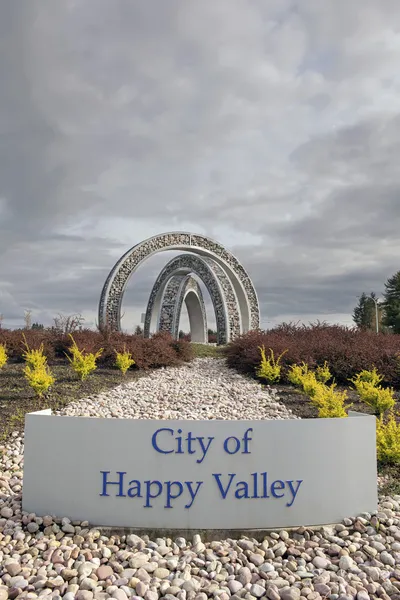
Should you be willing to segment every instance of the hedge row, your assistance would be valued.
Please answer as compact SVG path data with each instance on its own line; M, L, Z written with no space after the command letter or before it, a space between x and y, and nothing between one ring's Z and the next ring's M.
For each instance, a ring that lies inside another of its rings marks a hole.
M141 336L107 332L101 333L88 329L75 332L72 336L80 349L84 349L88 352L95 352L102 348L103 352L97 362L98 366L111 367L115 365L115 352L125 349L132 353L137 368L146 369L178 365L193 359L193 351L191 345L187 342L182 340L176 341L166 333L158 333L149 339L145 339ZM37 349L43 344L44 352L48 359L49 364L63 360L67 360L65 354L69 352L69 348L72 339L67 335L53 330L10 330L0 329L0 343L6 344L9 359L14 362L23 362L24 344L24 335L30 348Z
M268 354L271 347L276 357L287 350L281 360L282 370L282 381L287 382L286 377L288 366L305 362L313 368L327 361L333 377L338 384L348 385L348 380L363 369L370 369L374 367L384 376L384 384L400 388L400 335L380 334L343 327L320 324L307 326L300 326L284 324L268 331L253 331L239 337L226 348L227 361L230 367L255 377L255 371L260 362L260 347L264 345Z

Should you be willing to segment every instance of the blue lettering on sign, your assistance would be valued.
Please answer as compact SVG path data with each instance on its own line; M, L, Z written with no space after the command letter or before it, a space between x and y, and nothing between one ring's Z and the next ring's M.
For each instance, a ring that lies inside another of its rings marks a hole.
M100 496L109 497L113 493L117 497L144 498L144 508L152 508L154 500L161 497L163 498L165 508L173 508L172 501L184 496L184 507L188 509L192 506L195 501L203 482L201 481L172 481L146 480L142 482L136 479L128 481L126 477L127 472L117 472L117 481L109 479L110 471L101 471L102 479L102 484ZM117 489L109 487L117 485Z
M231 454L236 454L240 449L240 440L237 438L233 436L226 438L223 447L226 453ZM232 441L234 443L231 443L231 439Z
M237 475L231 472L227 475L212 473L222 498L226 499L230 491L235 499L250 498L254 499L263 498L267 499L271 496L277 498L281 498L285 497L287 499L286 506L291 507L295 500L301 484L304 480L288 480L284 481L278 480L273 481L269 487L268 483L268 472L251 473L251 481L237 480ZM277 491L282 491L282 493L277 493Z
M169 454L174 452L174 450L164 450L160 448L158 444L159 442L158 437L161 432L169 432L172 436L174 432L172 429L168 428L163 428L158 430L153 434L152 439L152 443L153 447L157 452L165 454Z
M209 450L214 437L193 436L192 432L188 432L187 437L183 439L181 435L183 430L177 429L178 436L174 437L174 430L169 428L160 428L152 435L152 447L158 452L164 454L169 454L173 453L178 454L184 454L185 452L183 446L186 441L186 452L189 454L198 454L201 456L195 461L199 464L201 464L205 458Z
M130 478L126 471L117 471L112 474L110 471L100 471L101 479L101 497L116 497L140 499L144 508L152 508L161 502L164 508L171 509L178 505L182 506L186 509L191 509L205 481L191 481L147 479L143 481ZM238 500L247 499L282 499L287 507L292 507L296 499L303 480L285 479L277 479L269 482L267 470L259 473L255 471L244 477L235 473L211 473L209 482L214 484L219 495L222 500L229 498ZM156 429L150 441L155 452L165 455L182 454L194 455L197 464L203 463L215 438L211 436L196 436L190 430L185 438L182 429L174 430L168 427ZM230 436L223 441L222 448L228 455L245 454L251 454L250 447L252 428L248 428L242 437Z
M246 430L242 440L234 436L230 436L224 441L223 448L226 453L231 454L236 454L242 447L242 441L243 443L243 447L242 454L250 454L249 447L249 442L253 439L248 435L253 431L252 427Z
M108 471L100 471L103 476L102 481L102 492L99 496L107 496L111 495L107 493L107 486L118 485L118 494L115 495L119 497L124 497L125 495L123 492L123 483L124 475L126 475L126 472L117 472L118 477L119 475L118 481L108 481L108 476L110 472Z

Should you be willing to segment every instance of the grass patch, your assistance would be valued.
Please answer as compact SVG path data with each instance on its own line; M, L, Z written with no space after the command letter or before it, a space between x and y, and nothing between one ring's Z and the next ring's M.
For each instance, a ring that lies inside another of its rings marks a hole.
M196 343L191 343L192 348L195 356L195 358L224 358L224 352L225 346L220 345L220 346Z
M12 431L22 431L24 427L25 413L50 408L54 411L58 410L72 402L88 396L95 395L124 383L137 379L146 373L136 370L128 371L124 377L119 370L108 368L102 368L97 370L86 380L82 382L67 364L52 364L51 368L56 380L55 384L43 398L38 399L26 381L23 374L24 364L7 364L0 372L0 441L4 441Z

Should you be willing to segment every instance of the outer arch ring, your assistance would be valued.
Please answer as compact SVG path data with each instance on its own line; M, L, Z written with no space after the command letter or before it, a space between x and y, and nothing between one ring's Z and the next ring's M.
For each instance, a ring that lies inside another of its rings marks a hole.
M121 330L121 309L123 296L129 279L142 262L156 253L173 250L192 252L197 255L210 257L224 269L233 285L240 307L243 332L259 328L259 304L255 289L250 278L236 257L217 242L205 236L186 232L170 232L151 237L134 246L121 257L110 271L102 290L99 305L98 315L100 328L108 327L112 330Z

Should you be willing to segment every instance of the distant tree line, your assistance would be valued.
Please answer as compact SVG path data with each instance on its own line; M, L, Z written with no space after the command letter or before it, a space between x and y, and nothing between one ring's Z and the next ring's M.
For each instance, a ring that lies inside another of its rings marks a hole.
M368 295L364 292L360 295L358 303L354 309L352 317L354 322L358 328L366 330L368 329L377 330L377 318L378 320L378 330L383 332L400 334L400 271L399 271L388 279L385 284L385 290L383 294L383 299L379 300L377 296L374 292Z

